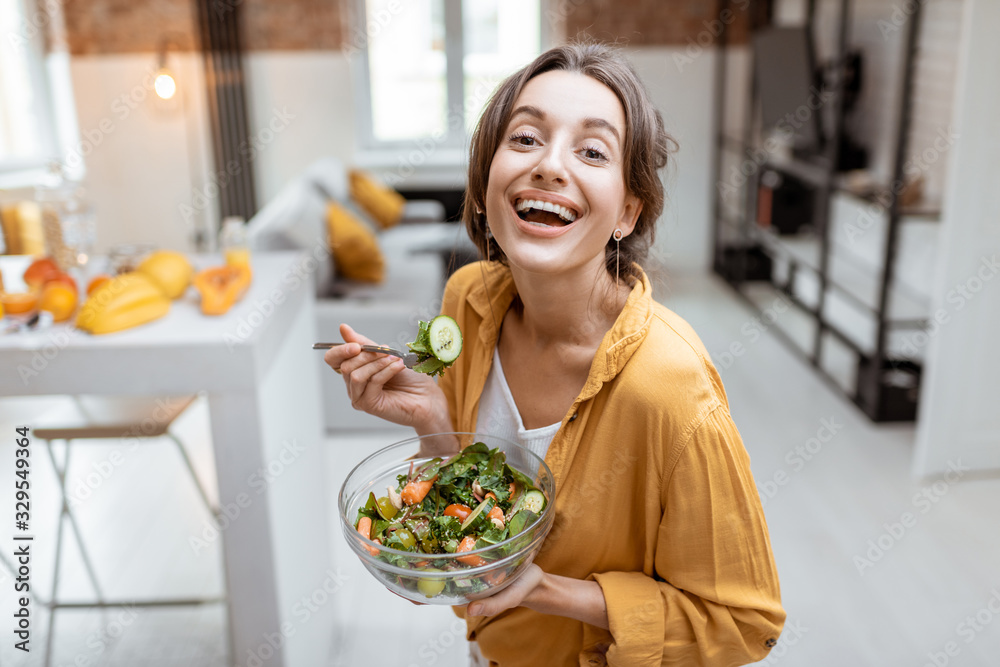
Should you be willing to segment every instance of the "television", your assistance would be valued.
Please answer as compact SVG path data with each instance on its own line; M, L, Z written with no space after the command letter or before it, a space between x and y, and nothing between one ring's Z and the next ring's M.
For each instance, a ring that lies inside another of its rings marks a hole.
M782 129L791 133L795 152L803 154L814 154L822 150L821 114L823 101L816 86L814 58L811 39L807 27L775 27L771 26L757 31L753 37L754 76L762 115L763 130Z

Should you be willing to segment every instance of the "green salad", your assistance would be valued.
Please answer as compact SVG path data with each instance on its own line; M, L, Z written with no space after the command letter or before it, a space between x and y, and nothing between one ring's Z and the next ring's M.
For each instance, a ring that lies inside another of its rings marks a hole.
M359 508L355 528L363 537L386 547L411 554L458 554L455 559L435 560L435 567L411 555L389 552L372 546L366 547L373 556L400 567L428 572L444 572L481 566L508 556L524 547L524 540L513 540L490 552L488 559L477 554L459 555L467 552L499 544L522 533L538 520L547 503L546 497L526 475L508 465L504 453L498 449L490 450L483 442L477 442L446 460L435 458L411 467L407 474L398 475L396 487L388 486L386 495L378 498L371 492L365 506ZM477 592L502 581L502 572L492 578L412 580L426 597L432 597L451 587L450 594Z
M410 350L418 355L417 364L413 367L414 371L427 374L431 376L443 374L444 369L449 367L455 362L462 350L462 333L456 321L451 317L444 315L439 315L428 322L420 321L416 339L407 345Z

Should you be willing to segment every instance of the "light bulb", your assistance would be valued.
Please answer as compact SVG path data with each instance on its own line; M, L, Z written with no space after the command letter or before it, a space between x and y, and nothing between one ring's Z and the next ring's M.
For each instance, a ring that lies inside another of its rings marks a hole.
M165 100L171 99L175 94L177 89L176 82L169 72L165 70L161 70L156 77L154 83L154 88L157 95L161 98Z

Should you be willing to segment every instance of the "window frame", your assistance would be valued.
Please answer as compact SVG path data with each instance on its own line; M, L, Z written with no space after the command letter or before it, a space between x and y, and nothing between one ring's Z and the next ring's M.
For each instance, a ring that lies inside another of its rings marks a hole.
M60 146L59 133L55 118L51 79L45 45L45 33L52 21L61 20L59 16L49 15L49 20L40 26L33 20L30 10L35 5L24 0L15 0L19 6L22 19L22 27L32 27L35 33L25 38L25 43L10 48L22 48L25 54L33 94L38 101L38 112L41 129L41 142L37 155L32 157L11 159L0 156L0 180L7 184L21 181L20 175L36 173L47 168L48 164L60 158Z
M357 135L356 150L369 161L379 162L378 156L383 156L387 163L393 159L404 149L410 149L427 141L433 141L439 148L426 158L424 164L431 166L448 166L464 163L470 139L466 126L464 67L464 33L462 0L444 0L446 77L448 119L456 108L461 116L458 130L451 129L451 122L446 123L445 137L415 137L402 140L379 140L374 136L367 33L367 0L354 0L354 34L364 36L355 46L357 52L351 63L354 92ZM550 4L559 0L539 0L539 36L541 52L546 50L552 42L553 28L545 19L547 15L551 16Z

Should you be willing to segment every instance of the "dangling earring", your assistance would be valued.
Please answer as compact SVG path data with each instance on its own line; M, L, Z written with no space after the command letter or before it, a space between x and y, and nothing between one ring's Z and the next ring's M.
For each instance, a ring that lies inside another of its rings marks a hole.
M616 242L616 289L619 285L620 265L620 242L624 235L621 229L616 229L613 234L613 238Z

